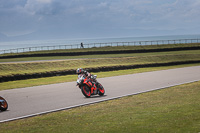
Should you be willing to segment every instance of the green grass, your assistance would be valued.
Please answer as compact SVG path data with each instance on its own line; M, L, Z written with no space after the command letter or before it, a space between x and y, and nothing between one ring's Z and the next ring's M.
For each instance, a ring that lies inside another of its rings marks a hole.
M92 59L97 58L95 59L102 58L112 58L127 57L131 57L146 56L163 55L173 55L190 54L199 54L200 52L200 50L185 50L181 51L177 51L163 52L158 52L142 53L135 53L119 54L107 54L93 55L89 55L73 56L56 56L40 57L31 57L17 58L1 59L0 58L0 62L9 62L26 61L31 61L48 60L57 60L74 59L84 59L88 58Z
M22 63L24 62L18 63L6 63L0 64L0 76L14 75L19 74L26 74L41 73L55 71L63 71L68 70L75 69L79 67L85 68L98 67L108 66L127 65L141 64L152 63L162 63L167 62L178 61L199 60L200 58L200 50L186 50L182 51L177 51L161 52L139 53L120 54L94 55L73 56L45 57L38 57L18 58L4 59L0 59L0 62L19 61L45 60L50 60L52 61L44 62L38 62ZM66 52L75 52L96 51L103 51L122 50L145 49L171 48L182 47L187 47L200 46L200 44L175 44L173 45L158 45L136 46L114 47L107 47L97 48L83 49L63 50ZM61 50L62 51L58 50L54 51L39 51L40 53L45 52L64 52ZM31 51L30 53L20 53L23 54L32 54L32 53ZM62 60L64 59L73 59L71 60ZM38 53L36 52L32 52L35 53Z
M73 69L74 70L80 67L85 68L91 68L107 66L129 65L141 64L154 63L164 63L178 61L182 61L199 60L200 58L200 54L195 53L193 54L175 54L169 55L171 54L165 55L155 55L145 56L127 57L107 58L90 59L74 60L55 61L41 62L20 63L18 63L0 64L0 76L12 75L19 74L27 74L27 73L31 74L36 73L40 73L54 71L58 71L69 70Z
M167 133L196 133L200 132L200 105L199 101L200 93L200 82L193 83L182 85L164 89L141 94L135 95L113 100L91 105L79 107L77 108L44 115L39 116L26 119L3 123L1 124L0 129L0 133L18 133L16 132L41 133L45 132L52 133L63 133L61 132L70 133L83 133L94 132L101 133L99 132L112 133L123 133L121 132L130 133L154 133L158 132Z
M190 43L192 44L188 43L190 44L171 44L155 45L149 45L133 46L117 46L119 47L115 46L111 47L111 46L95 48L96 47L92 48L76 49L72 49L58 50L54 50L38 51L31 52L17 53L1 54L0 56L15 55L23 55L38 54L42 54L47 53L45 54L52 53L64 53L77 52L81 52L98 51L113 51L130 50L136 50L147 49L145 50L152 49L157 49L172 48L189 47L199 47L200 45L200 43Z
M19 88L21 88L35 86L50 84L60 83L67 82L76 81L77 77L77 75L67 75L65 76L60 76L50 77L34 79L20 80L16 81L12 81L0 83L0 91L3 90ZM169 66L159 67L141 68L136 69L122 70L114 71L106 72L91 73L98 76L98 78L101 78L114 76L130 74L146 72L152 71L163 70L177 68L184 67L195 66L200 65L200 64L186 64L188 65L183 65Z

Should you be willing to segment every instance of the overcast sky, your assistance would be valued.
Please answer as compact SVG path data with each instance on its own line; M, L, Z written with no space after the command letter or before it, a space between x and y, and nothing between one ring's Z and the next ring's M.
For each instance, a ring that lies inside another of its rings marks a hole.
M53 36L74 37L101 37L138 36L144 36L172 34L200 34L200 0L0 0L0 33L1 33L7 36L16 36L34 33L41 34L41 36L49 34Z

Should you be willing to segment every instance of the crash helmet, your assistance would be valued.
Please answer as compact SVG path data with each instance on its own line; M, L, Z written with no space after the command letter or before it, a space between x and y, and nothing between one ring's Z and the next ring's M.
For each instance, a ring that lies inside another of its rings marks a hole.
M78 68L76 71L77 74L83 73L85 71L81 68Z

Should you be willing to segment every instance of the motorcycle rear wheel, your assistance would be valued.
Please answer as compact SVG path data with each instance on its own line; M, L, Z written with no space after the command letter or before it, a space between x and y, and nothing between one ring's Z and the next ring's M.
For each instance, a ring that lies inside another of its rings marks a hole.
M6 100L2 97L0 97L0 101L4 101L0 103L0 110L2 111L6 111L8 107L8 104Z
M81 90L83 94L86 98L89 98L91 96L91 92L89 87L85 85L81 87Z

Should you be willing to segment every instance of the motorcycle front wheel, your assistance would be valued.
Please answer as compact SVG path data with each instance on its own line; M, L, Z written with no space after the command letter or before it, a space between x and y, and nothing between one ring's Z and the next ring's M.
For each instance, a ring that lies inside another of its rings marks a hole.
M104 95L105 91L104 87L100 84L99 85L99 95L102 96Z
M91 95L90 88L87 86L85 85L81 87L81 90L83 94L86 98L89 98Z
M0 97L0 110L2 111L6 111L8 107L8 104L6 100L2 97Z

